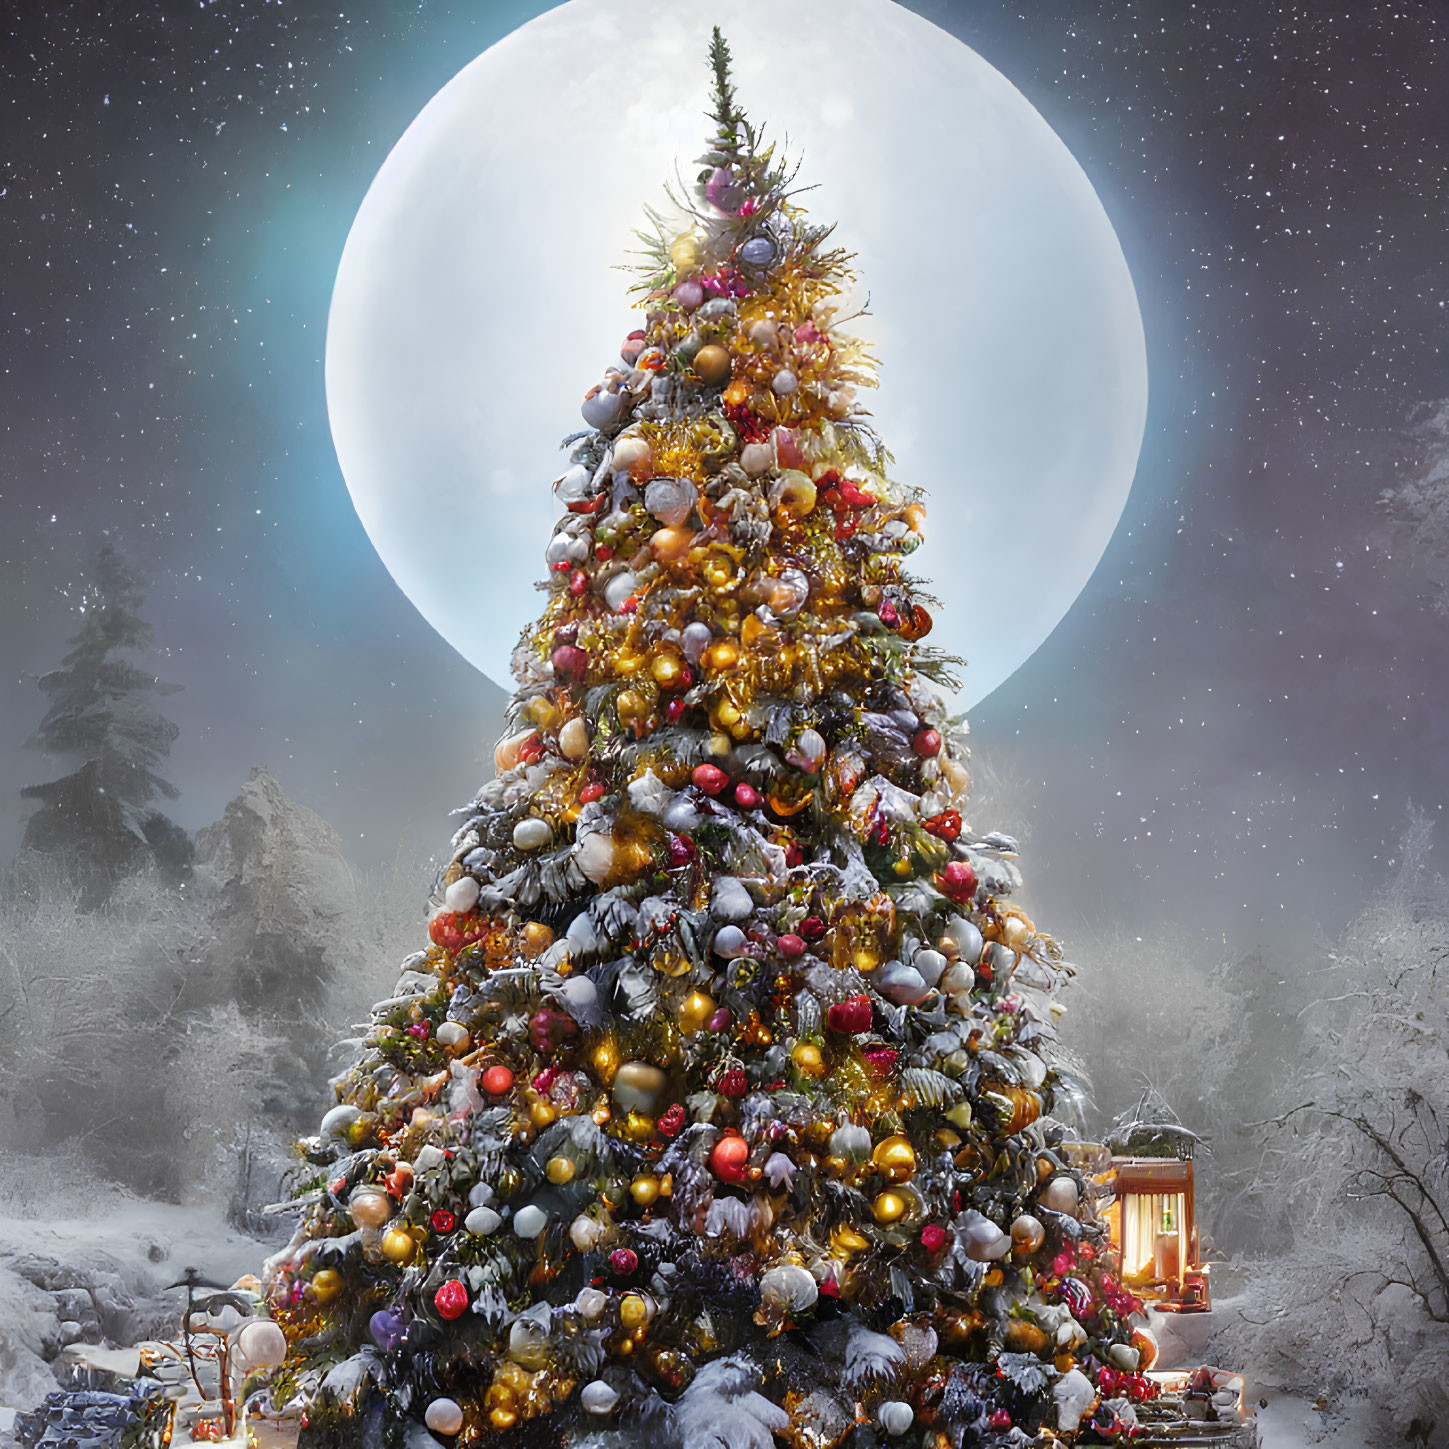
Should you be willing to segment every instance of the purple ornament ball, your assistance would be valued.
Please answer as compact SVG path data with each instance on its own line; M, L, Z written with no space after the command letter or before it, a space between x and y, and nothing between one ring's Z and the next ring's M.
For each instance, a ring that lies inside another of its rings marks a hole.
M406 1335L406 1329L400 1314L394 1309L389 1308L374 1312L369 1321L369 1333L376 1345L385 1352L390 1351L398 1346Z
M685 313L691 313L701 305L705 298L704 287L696 280L685 280L675 287L672 294L674 299Z

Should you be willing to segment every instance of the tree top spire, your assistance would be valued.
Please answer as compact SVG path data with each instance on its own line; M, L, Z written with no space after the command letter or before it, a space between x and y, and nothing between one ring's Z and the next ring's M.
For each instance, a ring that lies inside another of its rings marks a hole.
M737 142L739 124L744 114L736 105L735 92L730 73L732 54L719 26L713 27L709 53L709 60L715 79L713 118L719 127L719 141Z

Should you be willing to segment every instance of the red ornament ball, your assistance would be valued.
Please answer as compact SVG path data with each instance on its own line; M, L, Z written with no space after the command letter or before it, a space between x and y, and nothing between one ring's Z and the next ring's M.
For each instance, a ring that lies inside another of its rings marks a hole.
M806 949L806 943L802 937L791 932L778 937L776 943L781 956L788 960L794 960L803 955Z
M615 1275L622 1277L629 1277L638 1269L638 1256L632 1249L624 1248L619 1248L610 1253L610 1266Z
M944 1246L947 1239L946 1229L937 1224L927 1224L921 1229L920 1240L923 1247L927 1252L933 1254L939 1251Z
M998 1430L1010 1428L1013 1422L1010 1413L1003 1408L997 1408L990 1413L987 1422L989 1427Z
M570 678L584 674L588 666L588 655L586 651L573 644L561 644L553 650L551 658L555 674L563 678Z
M451 911L442 911L433 917L429 924L429 935L434 944L448 951L457 951L479 939L484 929L483 919L475 915L466 915Z
M578 797L581 804L589 804L603 797L605 793L605 788L603 784L598 782L591 782L580 789Z
M925 758L932 758L939 753L942 743L942 738L939 732L933 728L926 727L917 731L912 742L913 748L917 754Z
M441 1317L450 1321L458 1318L467 1310L469 1301L466 1287L459 1280L448 1280L440 1286L434 1296L434 1305Z
M731 1134L724 1136L716 1143L709 1156L709 1169L724 1182L739 1183L745 1180L750 1152L749 1143L741 1136Z
M745 782L741 782L735 786L734 795L736 803L741 809L748 810L758 809L762 802L762 797L752 786Z
M717 766L705 763L696 766L692 773L691 778L694 785L708 795L715 796L720 795L729 783L728 775Z
M870 1030L873 1020L873 1005L869 997L863 994L830 1005L827 1012L827 1024L831 1030L850 1035L860 1034Z
M510 1068L500 1065L495 1065L486 1069L482 1074L480 1083L484 1091L493 1096L500 1096L509 1091L514 1083L514 1074Z
M978 883L974 870L967 861L951 861L936 875L936 883L943 894L958 904L965 904L973 898L976 892Z
M440 1208L433 1212L430 1220L433 1231L442 1234L451 1233L456 1225L456 1216L450 1209Z
M922 826L928 833L947 841L954 841L959 837L962 827L961 817L958 811L951 809L924 820Z

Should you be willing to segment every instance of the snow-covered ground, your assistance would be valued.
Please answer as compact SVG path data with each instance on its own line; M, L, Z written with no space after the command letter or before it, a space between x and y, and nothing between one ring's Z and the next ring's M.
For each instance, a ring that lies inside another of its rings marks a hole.
M50 1175L45 1165L31 1163L28 1179L14 1175L28 1165L10 1158L0 1164L0 1406L29 1410L57 1387L51 1365L62 1346L80 1341L126 1344L157 1336L174 1337L185 1300L184 1290L169 1288L191 1266L211 1281L228 1284L257 1269L270 1248L227 1227L217 1206L205 1202L182 1206L153 1202L75 1182L43 1182ZM48 1209L35 1200L40 1190L58 1186L67 1190L46 1194Z
M1396 1441L1393 1431L1364 1400L1349 1400L1331 1404L1275 1390L1263 1390L1258 1397L1267 1404L1256 1404L1256 1416L1261 1449L1307 1449L1311 1446L1329 1446L1333 1449L1385 1449Z

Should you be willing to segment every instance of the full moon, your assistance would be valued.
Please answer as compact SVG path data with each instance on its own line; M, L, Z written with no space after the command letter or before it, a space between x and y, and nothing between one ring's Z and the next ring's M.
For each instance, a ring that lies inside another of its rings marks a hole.
M1124 508L1141 446L1147 401L1146 347L1134 288L1115 232L1082 168L1030 103L976 52L890 0L735 0L726 8L696 0L573 0L528 22L476 58L431 100L389 154L358 212L342 256L331 305L326 355L327 402L339 461L359 517L392 577L432 626L470 663L509 689L512 646L539 609L544 549L559 511L549 484L568 464L558 440L584 428L578 405L642 317L630 309L628 262L647 206L666 209L665 181L691 182L710 133L710 26L720 22L733 52L737 96L751 119L793 159L811 219L838 223L834 241L854 252L868 312L846 328L869 340L880 363L880 391L861 394L903 480L929 489L929 539L910 564L942 601L930 642L967 659L958 703L967 708L1004 682L1052 632L1097 566Z

